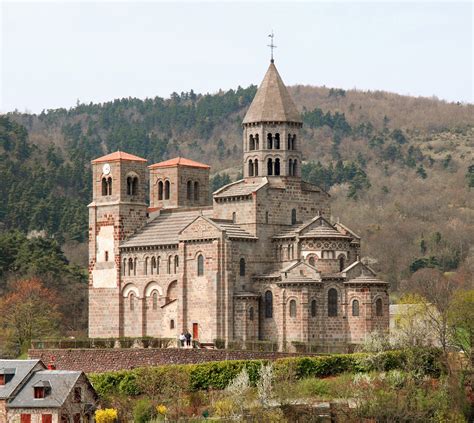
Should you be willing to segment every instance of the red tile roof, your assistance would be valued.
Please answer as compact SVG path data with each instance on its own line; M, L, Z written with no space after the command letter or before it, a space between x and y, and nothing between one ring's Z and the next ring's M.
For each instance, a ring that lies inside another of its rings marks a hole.
M147 160L131 154L124 152L120 151L116 151L116 152L108 154L99 158L92 160L91 163L109 162L122 160L131 161L146 162Z
M157 163L150 166L149 167L150 169L170 167L181 166L185 166L199 168L209 169L210 167L209 165L201 163L188 159L181 157L177 157L172 159Z

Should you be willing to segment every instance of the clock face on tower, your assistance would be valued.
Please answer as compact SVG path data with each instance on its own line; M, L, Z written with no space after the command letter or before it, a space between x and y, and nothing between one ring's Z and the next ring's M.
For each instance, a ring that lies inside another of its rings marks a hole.
M107 163L103 165L103 174L107 175L109 174L111 169L110 170L110 165Z

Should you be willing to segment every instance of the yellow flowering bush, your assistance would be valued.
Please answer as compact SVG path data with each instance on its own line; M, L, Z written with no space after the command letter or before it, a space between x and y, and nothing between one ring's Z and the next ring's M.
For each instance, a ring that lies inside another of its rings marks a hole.
M167 407L165 405L161 404L161 405L156 406L156 410L158 414L163 415L165 415L167 412Z
M95 417L96 423L113 423L117 421L118 415L117 410L115 409L100 409L95 411Z

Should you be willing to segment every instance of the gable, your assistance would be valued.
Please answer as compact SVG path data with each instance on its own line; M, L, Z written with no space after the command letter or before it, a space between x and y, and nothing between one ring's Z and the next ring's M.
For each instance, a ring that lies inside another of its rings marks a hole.
M282 274L284 278L293 277L298 277L302 276L313 279L320 280L321 276L317 269L307 263L302 261L297 261L299 262L294 263L287 267L282 270Z
M309 223L299 229L299 235L302 236L306 235L315 230L323 230L329 234L333 233L337 236L339 233L331 224L331 223L321 216L316 216L318 217L313 218Z
M369 267L361 262L359 261L358 261L345 268L342 273L348 279L352 279L362 275L369 276L376 276L375 272Z
M179 241L186 240L213 239L220 237L222 232L218 226L208 219L203 216L199 216L184 228L182 230L179 235Z

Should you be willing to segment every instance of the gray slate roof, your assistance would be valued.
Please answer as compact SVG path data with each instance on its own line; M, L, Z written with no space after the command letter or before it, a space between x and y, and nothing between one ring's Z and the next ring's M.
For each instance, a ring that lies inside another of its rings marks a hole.
M61 407L79 378L83 372L77 371L51 370L45 370L34 373L18 393L12 401L8 403L9 408L54 408ZM51 385L50 392L45 398L39 399L34 399L34 386L48 385L48 383Z
M225 220L209 219L213 222L222 230L226 233L229 238L234 239L251 239L256 240L258 238L249 233L239 226L231 221Z
M302 238L326 238L335 239L333 238L351 239L351 237L340 232L332 225L325 219L321 217L317 217L308 221L301 223L296 224L288 228L273 236L273 239L293 238L299 235L301 239ZM305 228L317 220L322 219L324 224L322 225L315 226L307 232L303 232Z
M353 284L383 284L385 285L389 283L382 281L376 277L371 275L366 275L362 274L357 277L350 280L344 282L344 283Z
M302 118L295 105L274 64L271 63L259 88L244 118L243 123L266 122L291 122L302 123Z
M12 369L14 369L14 376L8 383L4 385L0 385L0 399L5 399L9 398L14 391L25 379L30 373L37 365L41 368L44 368L44 366L40 360L0 360L0 371L4 370L3 373L11 372Z
M268 179L265 177L261 178L256 178L248 180L243 179L233 183L227 185L214 192L214 198L220 198L242 196L246 196L251 194L267 184L268 184Z
M119 247L130 247L163 245L178 244L178 236L181 230L189 224L197 217L201 215L201 210L191 210L189 211L163 211L153 220L142 229L122 243ZM202 216L212 217L213 209L202 209Z

